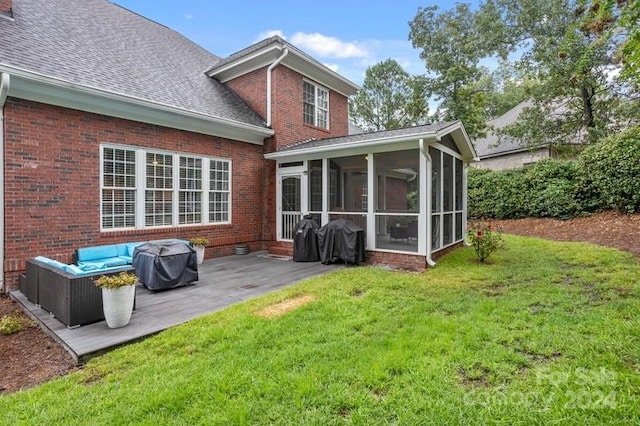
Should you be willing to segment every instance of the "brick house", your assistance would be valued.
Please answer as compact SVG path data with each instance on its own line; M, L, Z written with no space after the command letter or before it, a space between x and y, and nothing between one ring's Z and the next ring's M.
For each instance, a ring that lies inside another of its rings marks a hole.
M348 99L359 87L279 37L271 37L226 58L216 57L174 31L105 0L0 0L0 170L1 288L14 288L27 259L41 254L68 263L77 247L128 241L203 236L209 239L206 257L232 254L235 244L246 243L251 249L290 253L293 224L307 212L325 224L338 209L365 228L370 260L423 270L434 252L461 243L466 220L466 169L476 155L460 122L349 136ZM391 226L399 230L391 239Z

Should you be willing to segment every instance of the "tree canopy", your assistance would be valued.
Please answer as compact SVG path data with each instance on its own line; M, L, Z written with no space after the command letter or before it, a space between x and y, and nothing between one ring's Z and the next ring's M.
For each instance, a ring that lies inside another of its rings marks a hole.
M450 10L441 10L436 6L421 8L410 24L410 39L414 47L419 48L435 95L439 101L439 112L443 119L461 119L472 138L485 135L487 119L503 110L502 102L529 99L533 107L525 109L518 122L504 131L528 144L547 142L576 142L593 141L616 130L622 124L628 125L637 121L638 95L631 88L629 78L637 68L638 59L627 53L637 42L637 2L598 0L483 0L475 10L469 4L457 4ZM600 26L593 12L597 3L607 3L612 11ZM492 74L493 81L487 84L488 71L480 64L498 61L497 71ZM620 77L617 55L622 55L625 72Z
M350 116L357 126L366 131L378 131L405 127L413 125L425 124L428 119L427 87L425 79L419 76L412 76L408 73L393 59L391 58L367 68L362 88L355 97L350 100L349 107Z

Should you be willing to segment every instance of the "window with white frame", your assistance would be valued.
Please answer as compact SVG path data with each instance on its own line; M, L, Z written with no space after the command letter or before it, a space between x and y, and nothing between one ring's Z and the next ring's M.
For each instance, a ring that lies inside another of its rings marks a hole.
M303 87L303 115L304 123L307 124L327 129L329 128L329 93L327 89L304 80Z
M196 224L202 222L202 160L199 158L187 157L181 156L179 166L180 180L179 191L179 224Z
M101 147L101 222L103 230L122 229L134 229L191 224L228 223L231 216L231 160L185 155L167 152L105 145Z
M214 223L228 222L230 207L229 203L230 197L230 164L228 161L214 160L210 160L209 185L209 222Z
M147 152L146 157L146 180L145 203L145 226L167 226L172 225L173 199L173 156L169 154L151 152Z
M103 151L102 166L102 204L101 219L102 227L107 229L135 227L136 179L136 150L104 147Z

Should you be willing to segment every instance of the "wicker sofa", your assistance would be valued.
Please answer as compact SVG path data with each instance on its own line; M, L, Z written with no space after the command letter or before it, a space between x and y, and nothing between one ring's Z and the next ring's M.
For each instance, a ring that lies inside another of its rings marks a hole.
M47 263L41 259L36 258L27 260L27 272L24 283L28 283L31 289L30 293L36 300L29 299L50 313L57 319L70 328L103 320L102 291L94 285L93 279L101 275L109 275L133 269L131 265L117 267L78 274L63 270L58 265ZM30 297L23 291L26 297Z
M77 249L73 256L74 264L66 264L41 256L26 261L26 276L19 278L20 289L27 299L46 310L68 327L74 327L103 320L102 291L94 285L93 279L102 275L109 275L134 269L132 265L132 256L135 248L144 242L129 242L117 244L85 247ZM172 239L168 240L158 240L153 242L178 242L190 244L183 240Z

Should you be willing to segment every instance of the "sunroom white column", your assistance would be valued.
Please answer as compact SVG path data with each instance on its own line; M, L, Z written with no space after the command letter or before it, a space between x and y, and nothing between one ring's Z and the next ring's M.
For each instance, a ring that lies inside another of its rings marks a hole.
M428 155L427 148L423 139L419 140L421 154L419 160L419 206L418 229L418 254L423 255L427 255L428 245L427 241L430 241L430 210L431 196L429 179L430 175L430 163L428 160Z
M329 158L323 158L322 161L322 213L321 222L323 222L318 225L322 225L328 223L329 219Z
M366 236L367 234L366 248L371 249L375 248L376 235L375 212L375 194L377 193L377 189L375 185L375 173L374 154L371 152L367 154L367 196L367 222Z
M467 220L468 222L467 213L467 205L468 187L467 189L468 181L468 177L469 163L465 161L463 168L462 182L463 188L462 186L463 208L462 220L463 240L465 245L469 245L467 242Z

